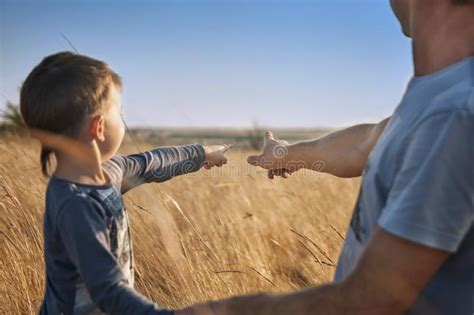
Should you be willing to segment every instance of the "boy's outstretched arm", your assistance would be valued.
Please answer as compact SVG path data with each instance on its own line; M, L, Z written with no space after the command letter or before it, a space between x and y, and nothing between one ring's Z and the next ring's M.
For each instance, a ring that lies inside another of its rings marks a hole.
M253 165L262 167L268 170L270 179L275 175L281 175L285 178L294 171L304 168L327 173L340 177L355 177L361 175L367 161L369 155L385 128L390 118L390 117L378 123L374 124L363 124L357 125L331 133L321 138L315 140L303 141L292 144L282 140L276 140L269 131L265 136L265 141L262 155L248 156L248 162Z
M128 286L115 256L111 251L109 237L107 231L105 215L101 207L85 197L76 196L65 202L57 217L56 230L67 251L68 255L81 278L87 292L83 291L84 287L75 287L70 290L76 290L76 301L64 301L67 306L87 304L88 300L87 293L93 302L104 312L108 314L124 314L173 315L172 311L160 309L154 304ZM72 314L74 310L69 309L62 311L66 314Z
M104 163L104 166L111 177L115 177L122 182L121 192L124 193L140 184L154 182L162 182L176 176L197 171L202 167L209 168L213 166L221 166L227 162L224 153L232 146L228 145L223 145L203 146L199 144L191 145L162 147L141 153L129 155L116 155L111 160Z

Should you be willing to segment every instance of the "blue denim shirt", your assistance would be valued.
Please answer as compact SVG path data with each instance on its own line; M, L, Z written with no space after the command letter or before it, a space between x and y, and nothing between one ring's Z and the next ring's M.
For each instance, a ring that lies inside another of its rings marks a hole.
M377 226L399 237L427 246L443 250L452 253L428 283L408 313L413 314L444 314L461 315L474 314L474 165L474 56L431 75L413 78L409 84L403 98L371 153L364 171L360 190L347 236L339 260L335 278L336 282L342 281L353 271L364 248Z

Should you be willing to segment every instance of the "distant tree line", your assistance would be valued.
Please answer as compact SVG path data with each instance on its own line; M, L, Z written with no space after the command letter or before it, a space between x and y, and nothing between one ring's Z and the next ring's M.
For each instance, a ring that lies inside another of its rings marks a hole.
M19 132L25 130L25 125L20 112L19 106L14 104L8 100L6 103L5 109L0 111L0 132L4 133L11 132Z

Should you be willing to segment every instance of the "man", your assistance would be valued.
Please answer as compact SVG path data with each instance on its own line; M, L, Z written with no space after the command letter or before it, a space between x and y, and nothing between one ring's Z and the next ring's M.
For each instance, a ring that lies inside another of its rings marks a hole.
M279 175L285 177L302 167L330 173L342 177L363 176L359 195L337 268L334 284L330 284L284 295L260 295L237 297L196 307L188 311L195 314L270 314L274 315L311 314L474 314L474 166L474 42L474 4L470 1L436 0L392 0L391 4L405 34L413 39L414 75L403 98L390 119L375 125L359 125L313 141L302 142L291 145L284 141L275 140L268 131L262 155L249 157L248 162L268 169L270 178Z

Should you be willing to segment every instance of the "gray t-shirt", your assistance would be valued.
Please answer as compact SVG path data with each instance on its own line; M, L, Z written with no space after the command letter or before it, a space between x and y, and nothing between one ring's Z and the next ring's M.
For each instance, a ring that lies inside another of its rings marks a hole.
M364 248L377 225L389 232L403 238L426 246L448 251L451 255L428 283L408 313L413 314L433 314L470 315L474 314L474 155L474 56L431 75L412 78L403 98L370 155L364 171L359 195L337 268L335 281L340 282L352 272Z
M46 207L44 217L44 253L46 269L46 290L40 314L100 314L104 313L115 314L138 314L171 315L171 311L160 309L133 289L134 278L132 248L128 217L122 201L122 194L142 183L161 182L178 175L196 171L200 168L204 160L204 148L200 145L158 148L144 153L125 156L118 155L103 164L104 170L111 179L110 184L100 186L75 183L52 176L49 182L46 194Z

